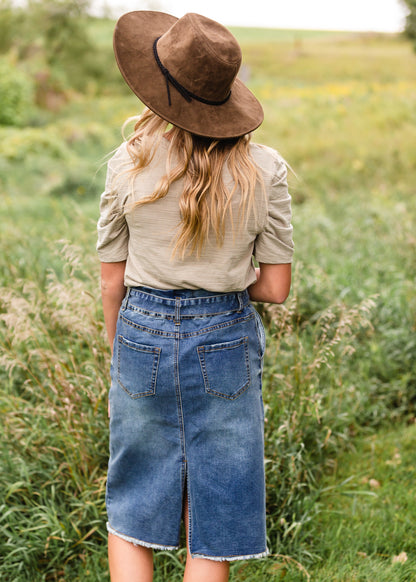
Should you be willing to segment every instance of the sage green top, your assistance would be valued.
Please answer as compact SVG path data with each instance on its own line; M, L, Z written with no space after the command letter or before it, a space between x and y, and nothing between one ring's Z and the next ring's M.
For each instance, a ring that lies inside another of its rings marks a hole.
M133 185L128 170L133 167L124 142L109 161L105 190L101 197L97 249L100 262L117 262L126 260L125 286L144 286L160 289L203 289L216 292L242 291L256 281L252 256L259 262L272 264L291 263L293 252L291 217L291 198L288 192L286 166L280 155L272 148L251 143L251 153L263 176L265 190L258 184L255 193L255 211L250 214L247 221L234 225L234 231L228 219L223 245L218 247L214 233L208 239L199 258L194 255L183 258L172 258L173 243L180 223L179 198L181 194L182 180L173 183L166 197L131 210L132 203L153 193L156 184L166 173L166 165L169 142L162 138L151 163L136 176ZM237 191L232 202L234 224L238 218L239 198ZM228 169L224 168L224 181L230 187L232 179Z

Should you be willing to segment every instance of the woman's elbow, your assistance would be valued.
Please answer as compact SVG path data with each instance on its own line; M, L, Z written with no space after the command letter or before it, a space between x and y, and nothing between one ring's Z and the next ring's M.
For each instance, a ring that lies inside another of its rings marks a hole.
M264 273L266 277L265 281L267 285L270 297L269 301L273 303L280 304L284 303L289 294L291 286L291 264L282 264L280 265L275 265L267 267Z
M101 291L102 295L108 296L119 295L122 289L124 291L124 280L125 262L121 263L114 263L110 264L102 263L101 274Z
M291 277L289 273L285 273L286 276L282 276L278 278L274 278L268 281L267 290L267 294L269 297L268 301L272 303L283 304L286 300L290 292L291 284Z
M120 293L120 290L124 289L124 280L118 277L114 278L109 278L101 277L101 293L108 296L117 295Z
M287 288L278 288L274 290L271 291L270 300L269 302L277 304L283 304L286 300L289 294L290 290L290 286Z

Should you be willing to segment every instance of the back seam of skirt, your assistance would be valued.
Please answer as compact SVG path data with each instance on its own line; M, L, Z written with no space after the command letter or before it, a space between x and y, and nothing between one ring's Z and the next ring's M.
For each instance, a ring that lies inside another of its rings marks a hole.
M180 434L180 439L182 458L182 465L186 460L186 450L184 428L184 420L182 402L182 398L180 384L179 361L179 350L180 342L179 331L175 332L174 347L174 377L175 387L177 406L178 422Z

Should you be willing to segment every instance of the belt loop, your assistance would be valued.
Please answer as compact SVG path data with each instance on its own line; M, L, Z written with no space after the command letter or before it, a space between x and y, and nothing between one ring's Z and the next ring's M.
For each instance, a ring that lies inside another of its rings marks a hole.
M128 305L128 301L130 294L131 287L127 287L126 293L121 305L121 310L124 311L125 311Z
M181 298L177 296L175 298L175 316L174 322L175 320L175 326L179 326L180 324L180 308Z
M243 294L242 292L238 292L237 294L239 305L238 313L239 311L239 313L243 311L244 305Z

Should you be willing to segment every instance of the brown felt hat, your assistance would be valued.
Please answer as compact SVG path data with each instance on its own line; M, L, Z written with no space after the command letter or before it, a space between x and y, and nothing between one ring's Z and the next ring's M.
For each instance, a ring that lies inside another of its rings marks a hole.
M216 138L229 138L244 135L256 129L263 121L263 111L259 102L244 84L236 78L241 64L241 50L235 37L222 25L201 15L189 13L179 19L171 15L156 11L134 11L120 16L114 32L114 50L118 66L127 84L145 105L161 117L176 126L198 135Z

